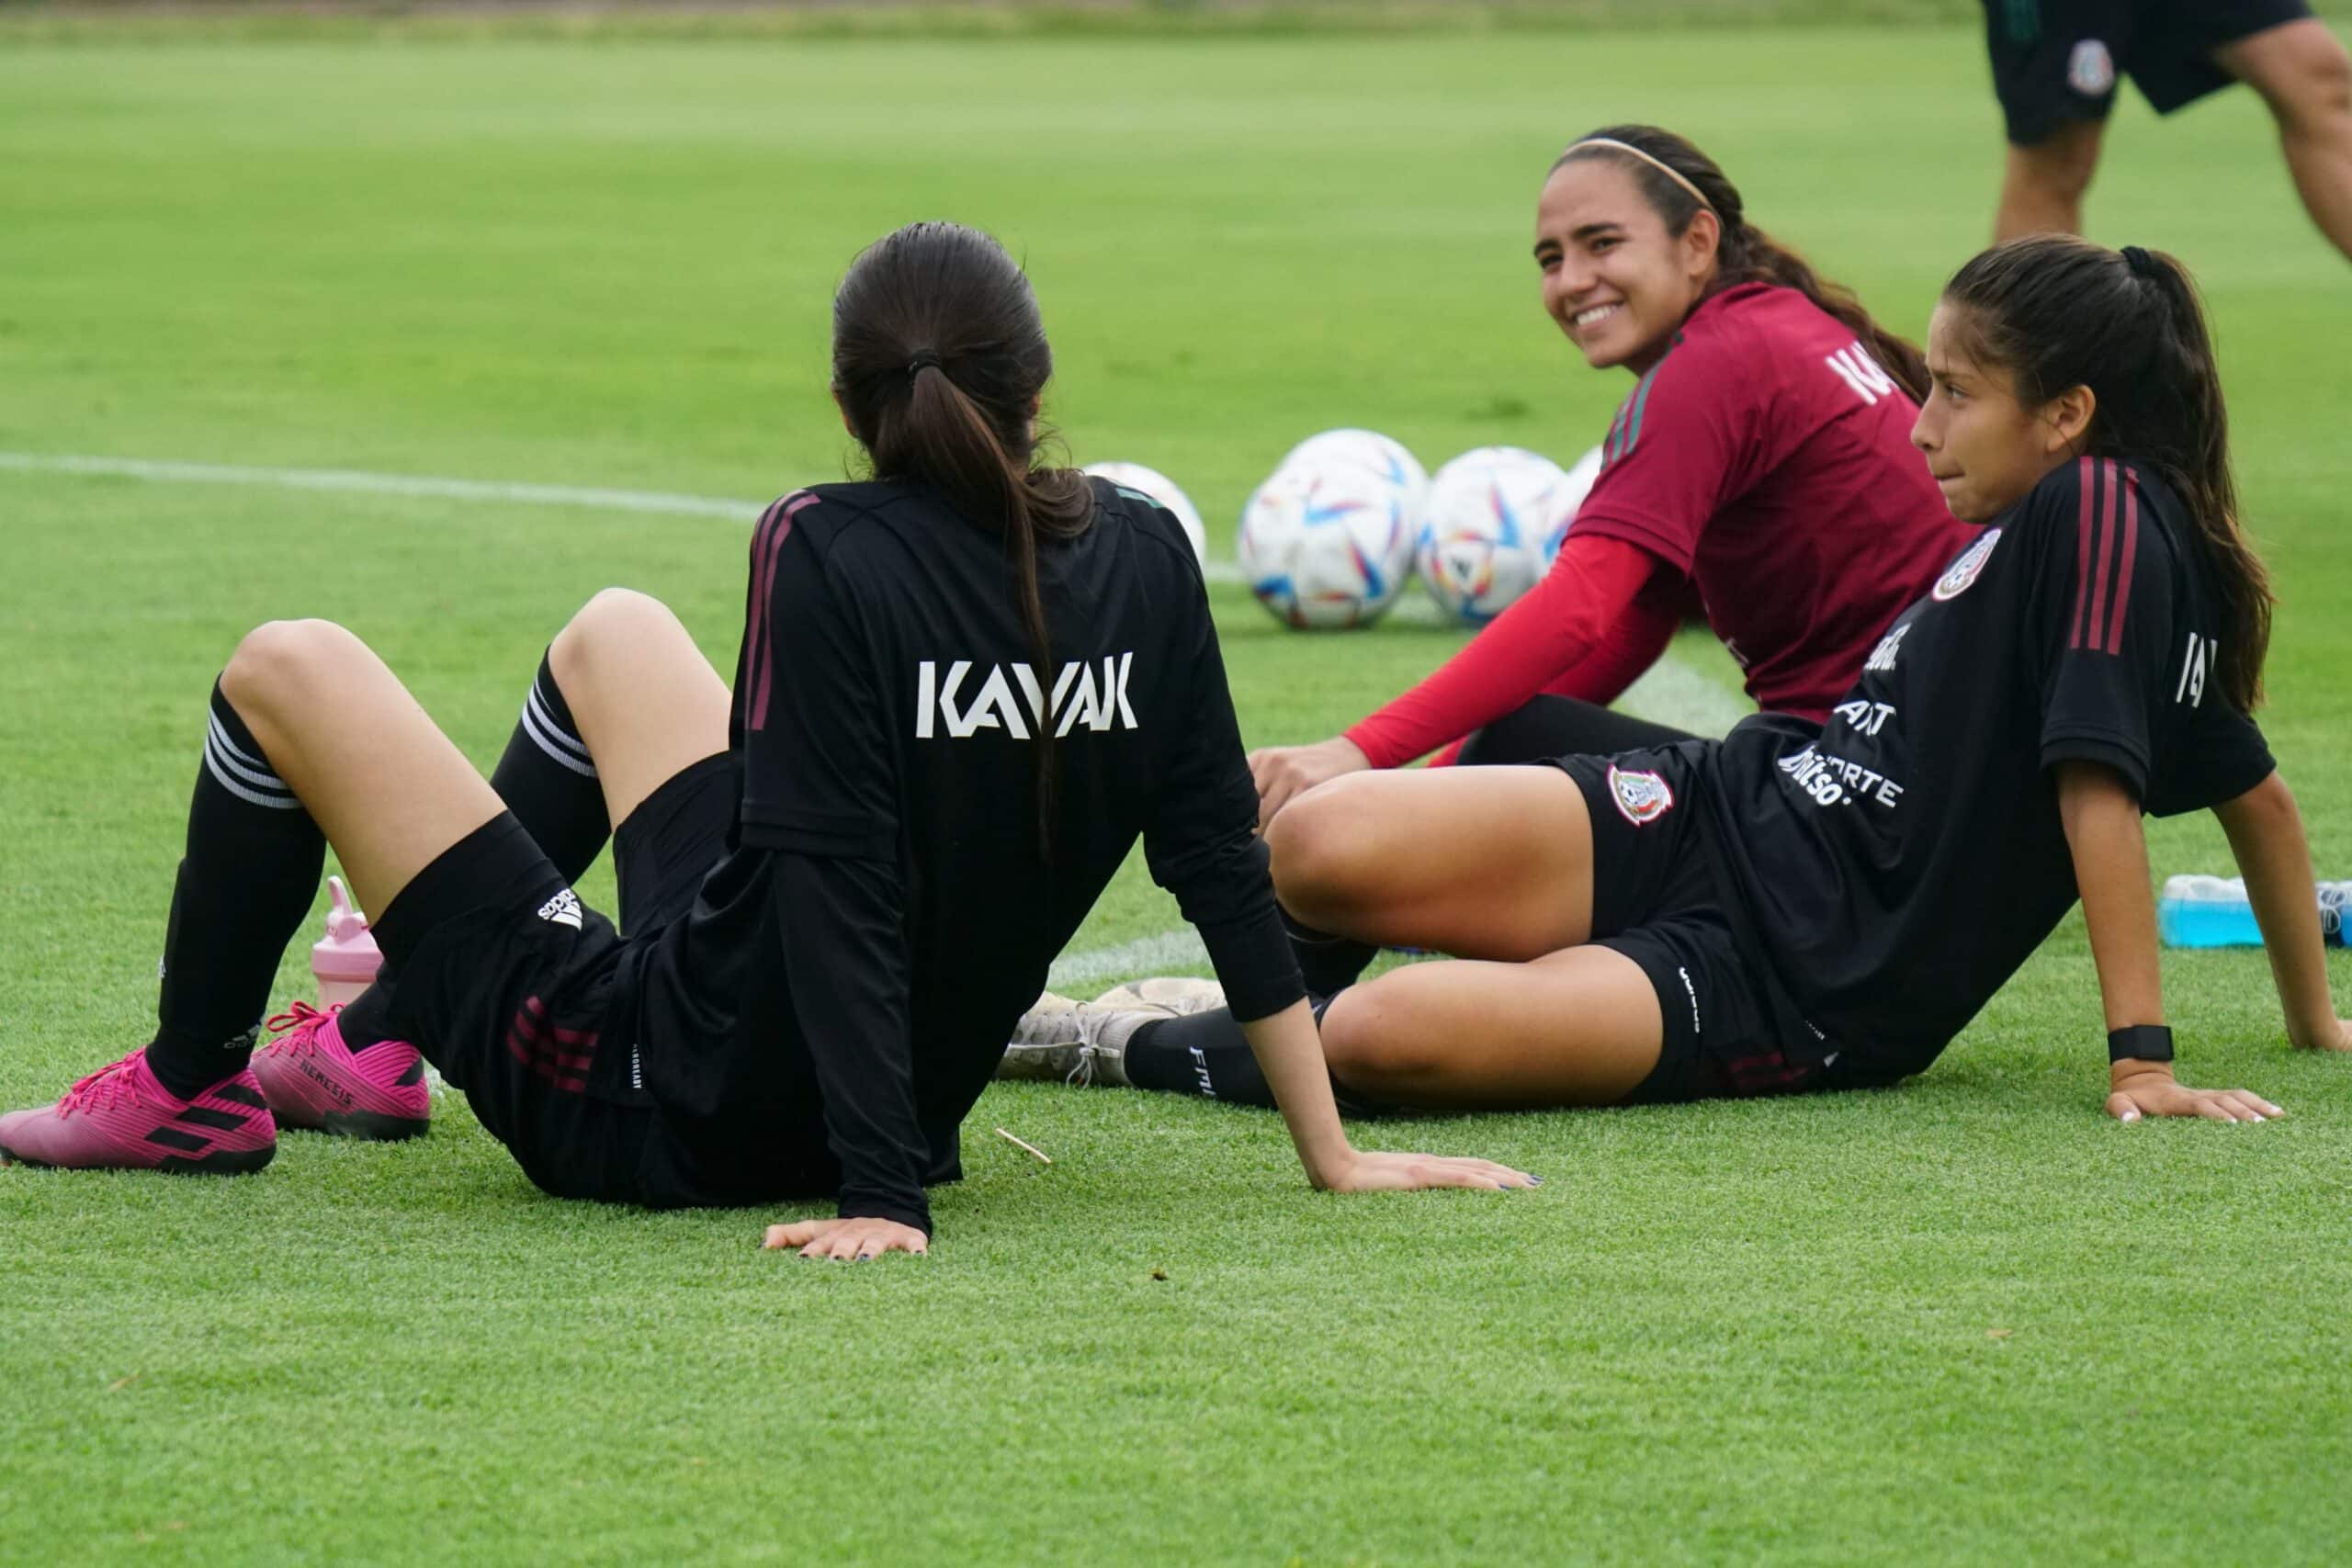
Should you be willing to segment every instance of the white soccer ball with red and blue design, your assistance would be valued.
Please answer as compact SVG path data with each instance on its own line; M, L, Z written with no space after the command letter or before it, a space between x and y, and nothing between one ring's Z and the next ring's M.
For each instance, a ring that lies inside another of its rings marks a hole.
M1406 491L1406 510L1410 527L1417 530L1426 504L1430 480L1426 468L1408 447L1392 438L1368 429L1344 427L1324 431L1301 442L1285 456L1277 468L1305 463L1319 466L1354 466L1365 468Z
M1577 511L1596 482L1604 460L1603 447L1596 445L1565 472L1566 487L1559 498L1565 507L1552 530L1547 534L1544 547L1544 566L1547 572L1562 547Z
M1138 463L1112 461L1087 465L1083 472L1110 480L1115 486L1138 494L1166 509L1177 518L1204 569L1206 565L1206 543L1204 524L1195 506L1181 489L1164 474Z
M1446 616L1472 626L1484 626L1531 589L1545 571L1582 496L1572 489L1568 474L1549 459L1518 447L1482 447L1461 455L1442 468L1432 481L1415 559L1426 589Z
M1309 459L1287 464L1257 489L1244 509L1236 548L1245 579L1270 613L1296 629L1329 629L1369 624L1393 604L1409 573L1413 540L1408 491L1375 469L1355 463Z

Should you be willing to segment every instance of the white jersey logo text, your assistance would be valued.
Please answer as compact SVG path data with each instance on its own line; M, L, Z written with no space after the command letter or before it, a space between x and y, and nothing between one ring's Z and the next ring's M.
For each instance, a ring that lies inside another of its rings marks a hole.
M1876 646L1864 666L1865 672L1884 672L1895 670L1901 644L1912 623L1905 622L1893 629Z
M968 738L985 728L1002 728L1012 739L1026 740L1047 728L1049 715L1057 739L1081 726L1095 731L1140 728L1127 697L1134 653L1105 655L1098 663L1068 663L1057 672L1049 704L1035 672L1024 663L993 666L968 700L963 695L973 669L972 660L953 660L942 677L935 660L920 661L915 738L933 739L939 724L952 739Z

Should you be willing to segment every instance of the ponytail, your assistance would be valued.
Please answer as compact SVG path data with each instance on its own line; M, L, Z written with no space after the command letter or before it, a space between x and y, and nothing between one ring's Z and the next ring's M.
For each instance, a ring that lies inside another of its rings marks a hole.
M1917 347L1877 323L1849 288L1819 277L1803 258L1745 220L1743 197L1721 169L1691 142L1660 127L1621 125L1598 129L1570 146L1553 165L1555 171L1569 162L1606 157L1624 168L1671 235L1679 238L1702 209L1713 211L1721 227L1716 272L1702 299L1743 284L1762 283L1792 288L1856 335L1878 363L1916 401L1924 401L1929 387L1924 358Z
M1962 266L1942 296L1959 313L1970 357L2010 373L2019 403L2034 409L2075 385L2088 388L2095 401L2086 452L2135 462L2155 472L2183 502L2226 614L2227 634L2219 651L2221 689L2234 708L2250 713L2259 703L2275 600L2266 569L2242 530L2229 451L2227 413L2207 320L2192 278L2177 257L2132 246L2116 253L2070 235L2039 235L1996 246Z
M1093 499L1082 474L1066 468L1035 467L1036 401L1052 370L1051 355L1028 280L995 240L960 225L933 222L903 227L863 252L844 278L834 301L834 390L877 479L917 480L937 489L961 518L1002 536L1013 596L1043 694L1035 752L1035 811L1041 856L1049 866L1055 860L1059 773L1050 700L1057 677L1038 576L1038 538L1074 539L1092 525Z

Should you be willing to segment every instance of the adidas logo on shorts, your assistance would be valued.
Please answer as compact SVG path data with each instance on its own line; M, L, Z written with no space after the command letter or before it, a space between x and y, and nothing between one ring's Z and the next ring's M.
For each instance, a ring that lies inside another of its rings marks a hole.
M573 891L565 889L542 905L537 912L539 919L578 931L582 928L582 913L581 902Z

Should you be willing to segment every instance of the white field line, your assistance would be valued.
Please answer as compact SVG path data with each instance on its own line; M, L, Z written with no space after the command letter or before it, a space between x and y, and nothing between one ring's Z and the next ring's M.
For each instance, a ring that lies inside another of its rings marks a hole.
M1212 975L1206 950L1194 931L1188 927L1090 952L1064 953L1049 969L1048 987L1057 991L1097 987L1109 982L1139 976L1180 974Z
M722 517L748 524L758 519L767 502L591 487L578 487L397 474L335 468L269 468L133 458L0 451L0 470L131 479L154 482L229 484L515 504L560 506L668 515ZM1219 582L1240 581L1233 562L1210 561L1207 575Z
M347 469L254 467L120 457L0 451L0 470L132 479L154 482L230 484L514 504L561 506L666 515L719 517L748 524L757 518L765 502L590 487L577 487L395 474ZM1705 734L1720 734L1749 710L1738 698L1669 653L1626 693L1625 705L1641 716ZM1048 983L1057 988L1081 987L1131 976L1205 968L1207 953L1189 928L1085 953L1066 954L1052 966ZM1435 620L1437 609L1420 593L1410 593L1391 612L1403 620ZM1239 581L1237 563L1223 559L1208 562L1206 576L1216 582Z

